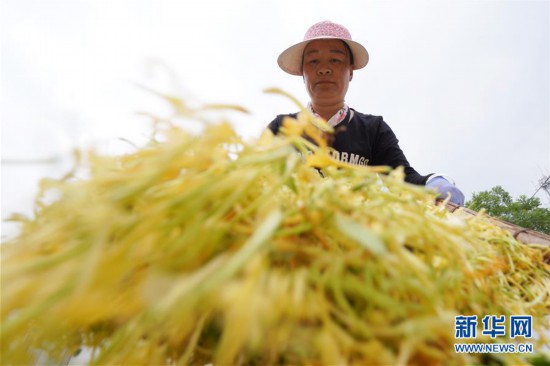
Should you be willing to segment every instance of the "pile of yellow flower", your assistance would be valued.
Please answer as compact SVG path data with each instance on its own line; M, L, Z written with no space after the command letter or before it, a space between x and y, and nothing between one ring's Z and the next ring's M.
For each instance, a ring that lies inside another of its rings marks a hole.
M404 183L401 170L389 171L385 168L352 166L332 160L317 127L329 128L304 112L299 120L286 120L284 137L265 136L251 143L241 140L229 123L205 125L204 131L194 135L174 126L163 129L157 141L124 156L103 156L90 153L83 164L88 170L87 177L79 179L69 174L62 180L42 180L34 218L20 218L21 234L1 246L1 365L31 364L40 350L54 360L83 347L93 349L89 364L204 365L441 365L499 361L511 365L526 362L529 356L517 353L484 355L456 353L453 344L472 342L532 342L536 354L548 340L541 337L547 327L550 296L549 266L543 263L541 249L520 243L482 216L460 219L434 203L434 192ZM479 319L489 315L531 315L537 339L481 336L468 340L456 340L456 316L477 315Z

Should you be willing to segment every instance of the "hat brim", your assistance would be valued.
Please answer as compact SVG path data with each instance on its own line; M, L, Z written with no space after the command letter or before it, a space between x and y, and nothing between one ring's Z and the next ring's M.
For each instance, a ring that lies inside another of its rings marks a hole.
M355 70L360 69L366 66L369 60L369 56L366 48L359 43L351 40L336 37L324 36L317 38L313 38L296 44L288 48L280 54L277 60L278 64L282 70L290 74L299 76L303 75L302 66L303 53L305 48L308 43L318 39L339 39L347 43L350 48L353 55L354 61L353 69Z

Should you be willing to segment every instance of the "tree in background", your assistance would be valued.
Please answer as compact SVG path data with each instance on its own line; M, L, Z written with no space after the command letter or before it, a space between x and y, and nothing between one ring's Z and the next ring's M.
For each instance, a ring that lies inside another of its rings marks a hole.
M465 206L470 209L478 211L484 208L489 215L499 218L522 227L545 233L550 235L550 209L542 208L540 199L536 197L529 198L522 194L518 199L514 201L510 194L500 186L494 186L491 190L474 193L471 200L467 201Z

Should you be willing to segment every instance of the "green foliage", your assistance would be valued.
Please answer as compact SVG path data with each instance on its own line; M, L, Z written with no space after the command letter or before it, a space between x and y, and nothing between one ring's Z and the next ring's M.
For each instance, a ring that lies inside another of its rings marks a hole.
M515 201L509 193L500 186L494 186L491 190L474 193L472 199L466 203L466 207L479 212L483 207L489 215L500 218L504 220L522 227L545 233L550 235L550 209L543 208L539 198L533 197L529 198L523 194Z

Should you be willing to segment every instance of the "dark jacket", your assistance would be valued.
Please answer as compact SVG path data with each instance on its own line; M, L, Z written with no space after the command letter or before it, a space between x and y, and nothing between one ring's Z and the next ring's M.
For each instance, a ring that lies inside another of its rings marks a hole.
M355 164L375 166L386 165L395 168L402 165L406 176L404 181L414 184L421 185L425 185L426 181L430 175L421 175L410 165L403 152L398 145L398 140L389 126L381 116L375 116L358 112L353 109L353 116L350 121L350 112L346 118L335 127L335 133L331 145L337 152L335 157L342 161ZM297 113L285 115L279 115L267 126L273 133L277 134L282 123L283 118L287 116L295 118Z

